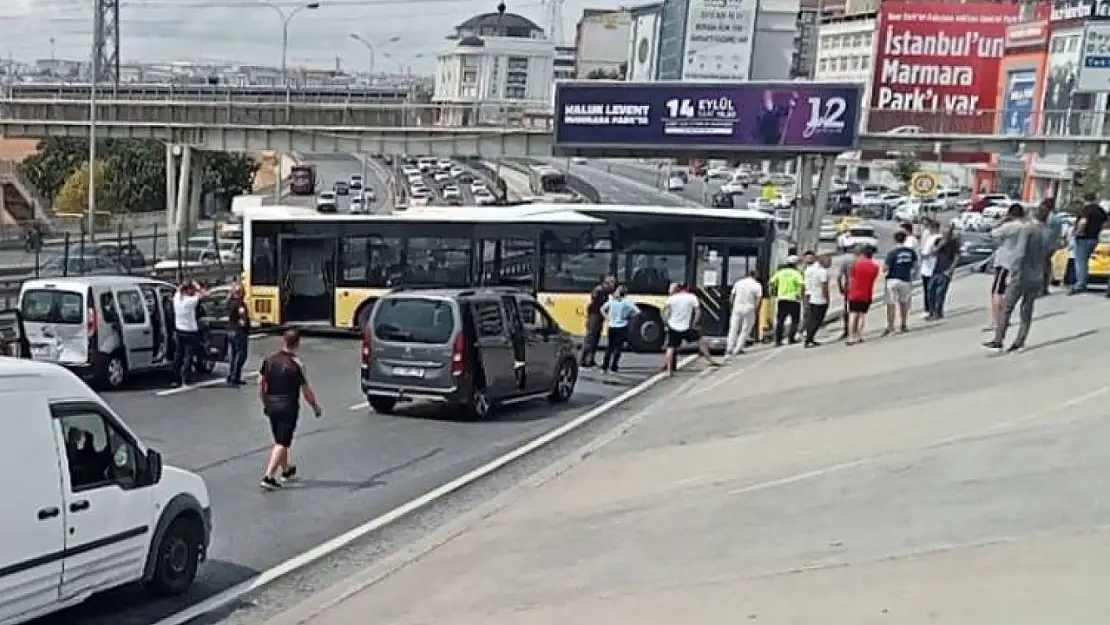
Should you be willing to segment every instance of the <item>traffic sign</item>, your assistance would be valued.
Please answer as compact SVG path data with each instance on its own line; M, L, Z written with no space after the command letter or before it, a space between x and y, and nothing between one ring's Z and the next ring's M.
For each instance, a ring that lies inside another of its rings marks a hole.
M918 171L912 175L909 187L911 196L917 198L930 198L935 197L939 187L939 175L935 172Z

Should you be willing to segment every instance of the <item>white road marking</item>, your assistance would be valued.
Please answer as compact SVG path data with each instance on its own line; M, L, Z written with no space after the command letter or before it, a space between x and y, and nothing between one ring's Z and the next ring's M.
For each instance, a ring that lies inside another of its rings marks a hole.
M226 379L221 377L203 381L195 384L178 387L155 392L155 395L161 397L170 396L202 388L214 386L222 384L226 384ZM252 379L258 377L258 371L250 372L244 374L244 379Z
M547 432L485 464L336 537L264 571L253 577L174 614L168 616L151 625L182 625L235 601L246 595L323 558L389 524L427 506L582 427L622 404L644 393L667 378L666 373L660 372L618 395L587 411L568 422ZM695 361L698 355L691 355L681 360L678 365L680 369Z
M355 404L347 408L348 411L355 411L365 409L369 407L369 402L360 402L362 403Z
M748 371L764 364L775 358L778 354L782 352L782 348L772 348L769 352L747 363L734 371L730 371L727 375L723 375L713 380L706 386L696 389L699 394L705 394L724 383L732 380L737 376Z
M747 494L821 477L846 469L866 465L910 451L923 451L957 443L970 441L1021 425L1082 404L1110 392L1110 386L1104 386L1084 394L1014 419L1003 421L965 433L939 439L932 442L907 449L894 450L865 457L750 485L727 491L729 495Z

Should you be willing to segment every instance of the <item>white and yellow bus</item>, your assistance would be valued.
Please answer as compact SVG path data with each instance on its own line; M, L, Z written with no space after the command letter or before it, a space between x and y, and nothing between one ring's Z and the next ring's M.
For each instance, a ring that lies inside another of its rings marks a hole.
M261 207L244 215L244 282L254 320L259 325L322 326L357 331L365 322L376 299L393 287L414 285L456 287L489 285L516 286L533 292L562 326L573 333L584 334L589 293L606 274L616 276L644 312L635 320L629 341L637 351L657 351L664 341L660 312L671 282L692 284L704 307L702 330L711 336L723 337L727 331L729 286L753 268L765 279L778 251L772 216L751 210L651 206L530 204L512 207L449 207L389 215L321 214L306 208L282 206Z

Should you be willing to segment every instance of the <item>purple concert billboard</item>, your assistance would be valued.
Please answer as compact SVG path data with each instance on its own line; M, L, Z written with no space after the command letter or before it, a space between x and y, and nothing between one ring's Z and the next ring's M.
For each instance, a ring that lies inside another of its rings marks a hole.
M850 84L820 84L800 82L719 84L666 82L639 83L588 81L558 83L555 104L554 153L559 156L664 156L676 153L704 152L709 154L787 152L836 153L856 149L863 86Z

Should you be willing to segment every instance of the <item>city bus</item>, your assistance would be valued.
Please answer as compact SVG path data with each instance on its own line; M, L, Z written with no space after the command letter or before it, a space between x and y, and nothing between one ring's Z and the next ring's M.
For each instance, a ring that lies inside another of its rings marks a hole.
M580 203L583 199L568 187L566 176L563 172L546 165L529 165L529 175L530 189L539 202L562 203Z
M529 204L510 207L449 207L388 215L319 214L309 209L284 206L262 207L245 215L243 280L254 320L258 325L324 326L346 330L362 329L376 299L398 286L514 286L533 292L564 329L584 335L589 292L608 274L625 284L641 311L630 331L630 344L636 351L656 351L664 342L661 311L672 282L690 284L703 304L701 330L713 338L726 336L730 285L755 268L763 279L785 251L777 241L772 217L756 210L648 206Z

